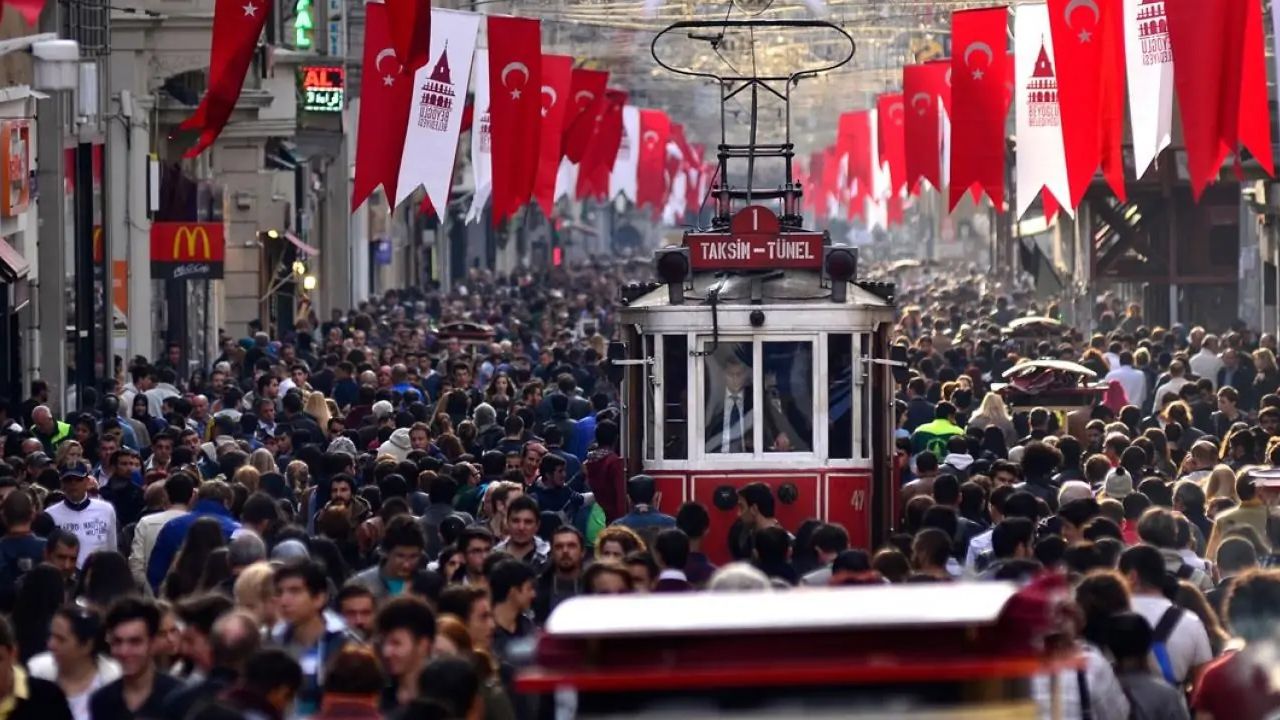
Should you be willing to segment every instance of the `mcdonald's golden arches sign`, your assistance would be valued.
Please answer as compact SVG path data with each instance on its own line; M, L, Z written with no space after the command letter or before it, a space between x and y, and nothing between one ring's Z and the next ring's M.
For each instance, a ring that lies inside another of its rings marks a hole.
M223 277L225 250L225 232L223 223L179 222L156 222L151 225L151 263L153 279L179 280L196 279L219 279Z

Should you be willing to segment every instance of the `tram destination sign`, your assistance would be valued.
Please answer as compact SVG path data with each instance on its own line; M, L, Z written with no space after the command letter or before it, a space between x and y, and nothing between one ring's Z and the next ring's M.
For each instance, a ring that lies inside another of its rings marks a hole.
M749 206L739 211L731 220L728 233L687 233L683 242L689 249L691 269L695 271L723 270L822 269L824 234L815 232L783 232L777 216L768 208L761 206Z

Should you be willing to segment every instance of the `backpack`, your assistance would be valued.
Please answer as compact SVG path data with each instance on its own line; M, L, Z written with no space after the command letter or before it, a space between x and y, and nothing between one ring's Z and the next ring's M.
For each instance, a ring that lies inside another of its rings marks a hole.
M1184 610L1174 605L1167 608L1153 630L1152 652L1162 675L1165 680L1175 687L1180 685L1179 679L1175 676L1172 662L1168 649L1168 641L1174 629L1182 617Z

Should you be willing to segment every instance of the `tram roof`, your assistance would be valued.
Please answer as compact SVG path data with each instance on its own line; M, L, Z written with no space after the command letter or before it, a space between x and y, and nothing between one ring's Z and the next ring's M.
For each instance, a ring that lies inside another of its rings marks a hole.
M829 289L823 287L821 272L789 270L776 272L714 273L698 273L693 276L693 289L685 291L687 306L707 305L706 297L710 289L723 283L719 297L720 304L728 305L752 305L752 284L760 281L761 306L803 304L832 305ZM844 306L882 308L892 308L893 303L851 281ZM628 303L629 308L665 307L671 305L667 286L661 285Z
M549 618L545 632L552 637L583 638L760 633L800 633L816 631L994 624L1018 588L1012 583L959 583L945 587L945 601L940 602L940 586L929 584L912 584L823 589L783 593L712 593L579 596L562 602Z

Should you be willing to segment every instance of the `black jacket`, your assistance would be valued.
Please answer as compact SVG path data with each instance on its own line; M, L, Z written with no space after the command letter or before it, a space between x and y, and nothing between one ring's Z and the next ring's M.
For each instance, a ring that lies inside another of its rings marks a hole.
M28 697L17 701L8 720L73 720L64 692L53 682L35 678L28 676Z

